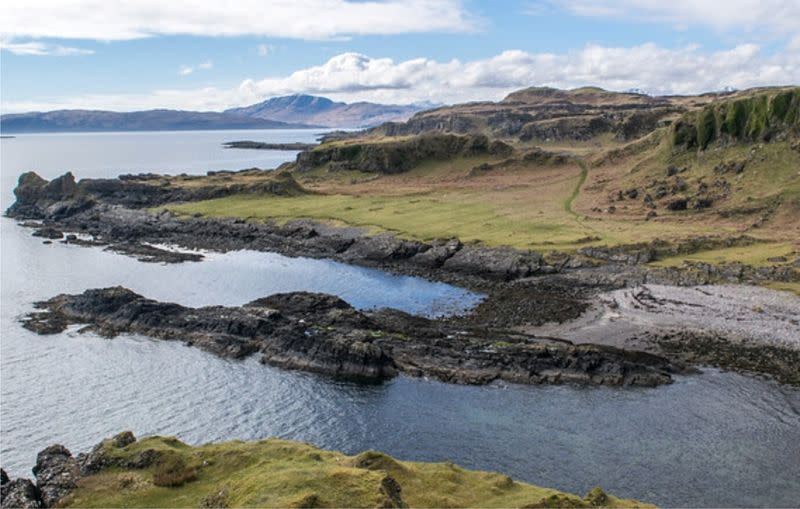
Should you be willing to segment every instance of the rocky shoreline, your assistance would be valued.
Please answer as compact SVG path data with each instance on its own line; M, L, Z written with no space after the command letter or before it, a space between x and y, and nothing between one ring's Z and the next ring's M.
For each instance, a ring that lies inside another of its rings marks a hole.
M572 382L586 384L652 386L671 382L670 374L682 371L682 367L657 356L600 345L574 345L567 341L487 329L459 328L455 323L426 319L390 309L361 312L335 296L303 292L272 295L238 307L215 306L194 308L149 300L125 288L117 287L83 292L76 295L61 295L36 304L38 311L28 314L23 321L24 327L41 334L59 333L72 323L85 325L84 329L108 337L124 333L136 333L166 340L179 340L221 356L239 359L259 353L261 362L288 369L296 369L361 380L380 381L401 373L457 383L480 384L496 381L531 384Z
M16 191L17 201L6 214L38 228L36 233L52 240L101 246L148 261L172 263L199 260L203 255L159 247L167 244L187 249L272 251L286 255L327 258L450 283L486 293L488 297L467 316L423 322L395 311L360 313L348 307L346 314L358 322L332 320L336 333L318 335L319 345L284 344L269 334L258 344L228 337L221 343L213 339L216 329L195 330L187 323L170 331L133 321L124 326L100 312L73 313L77 296L59 296L43 304L51 318L28 321L29 326L44 332L55 323L86 323L106 332L136 332L167 339L188 333L197 345L230 357L261 352L267 363L293 368L374 379L390 376L397 372L461 383L485 383L498 379L527 383L574 381L588 383L653 385L666 382L684 361L693 364L716 364L714 352L694 357L676 353L676 348L659 350L659 361L648 356L643 364L637 353L620 349L583 351L571 343L519 332L521 327L565 322L579 318L602 293L644 284L688 285L800 280L797 262L757 268L739 264L718 265L696 264L683 267L652 267L643 264L663 254L706 245L747 242L747 238L730 240L709 238L691 240L692 246L672 246L657 242L621 248L591 248L575 254L552 253L546 256L535 252L464 244L455 239L424 242L399 238L390 234L369 235L359 228L338 227L302 220L283 223L178 216L169 212L153 213L147 209L173 200L192 201L235 191L200 185L187 189L149 183L150 177L75 181L71 173L49 182L31 173L22 175ZM280 173L257 185L257 193L281 193L295 188L291 176ZM558 351L550 365L531 364L536 349ZM282 308L300 320L318 319L315 309ZM225 309L247 321L267 319L251 316L257 306ZM761 373L781 372L773 362L755 363ZM224 309L204 308L204 318L223 326L214 316ZM343 305L309 300L324 313ZM109 298L108 290L97 290L89 300ZM381 350L364 363L364 348ZM365 342L364 337L379 331L391 333ZM169 305L148 301L148 305L164 311ZM705 351L702 341L683 341ZM328 351L318 359L307 355L311 352ZM331 352L343 353L341 360L326 356ZM603 343L590 337L576 343ZM273 299L267 307L282 311ZM407 341L408 332L421 333ZM562 336L556 326L551 336ZM301 331L284 323L295 334ZM185 317L193 312L182 308ZM352 354L361 360L351 363ZM97 300L90 308L100 307Z

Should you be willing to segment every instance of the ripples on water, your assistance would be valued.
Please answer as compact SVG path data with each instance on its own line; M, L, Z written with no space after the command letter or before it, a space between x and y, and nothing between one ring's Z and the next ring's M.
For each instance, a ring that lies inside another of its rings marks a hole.
M360 385L304 373L284 371L261 365L254 359L232 362L181 344L130 336L108 340L71 330L54 336L39 336L22 329L16 319L35 301L60 293L121 284L150 297L191 305L240 304L272 292L305 289L336 293L360 308L390 304L414 312L444 312L471 304L475 296L451 287L318 260L293 259L261 253L212 254L207 261L170 267L147 264L100 250L54 244L48 247L8 220L3 218L0 248L2 312L0 327L0 462L14 475L28 475L38 449L57 441L77 452L86 450L100 439L128 428L139 434L170 434L192 443L278 436L354 453L372 447L408 460L452 461L468 467L500 471L534 483L582 493L598 484L614 493L670 506L797 506L800 489L800 391L756 379L711 370L699 376L677 378L673 385L651 389L628 389L539 386L472 387L405 378L378 385Z

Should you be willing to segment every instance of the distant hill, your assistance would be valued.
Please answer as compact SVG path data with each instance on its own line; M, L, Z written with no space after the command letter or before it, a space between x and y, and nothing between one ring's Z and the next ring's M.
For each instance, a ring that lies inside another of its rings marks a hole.
M0 116L0 132L5 133L58 132L125 131L154 130L188 130L292 128L313 127L305 124L295 124L274 120L227 113L211 112L201 112L158 109L135 112L120 112L89 110L62 110L47 112L37 112L14 114L7 114Z
M271 99L249 106L226 110L225 113L241 115L256 118L269 119L290 122L296 122L333 127L368 127L375 126L388 121L405 121L415 113L429 107L421 105L387 105L365 102L348 103L332 101L328 98L308 95L291 95Z

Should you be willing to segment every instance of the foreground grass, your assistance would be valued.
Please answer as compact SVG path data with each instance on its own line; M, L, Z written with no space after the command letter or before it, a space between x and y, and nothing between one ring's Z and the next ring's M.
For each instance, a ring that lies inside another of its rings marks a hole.
M648 505L607 495L597 488L584 498L515 481L502 474L466 470L449 463L422 463L398 461L381 453L367 452L354 456L318 449L306 444L273 439L256 442L230 442L191 447L173 438L149 437L120 449L106 443L107 454L121 458L133 458L150 448L161 452L161 462L179 463L189 475L184 476L187 482L173 487L157 486L152 482L159 466L137 470L110 469L81 480L79 487L66 502L71 507L394 507L397 501L386 494L386 478L390 477L400 485L402 502L412 507L653 507Z

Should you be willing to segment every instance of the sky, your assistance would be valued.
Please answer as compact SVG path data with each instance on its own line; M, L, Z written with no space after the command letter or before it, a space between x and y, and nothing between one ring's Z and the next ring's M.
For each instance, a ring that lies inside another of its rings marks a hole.
M596 86L619 91L635 89L652 95L685 94L755 86L800 84L800 0L210 0L9 0L0 3L0 112L5 113L74 108L126 111L160 108L218 111L283 95L306 93L348 102L365 101L399 104L499 100L512 91L531 86L573 87Z

